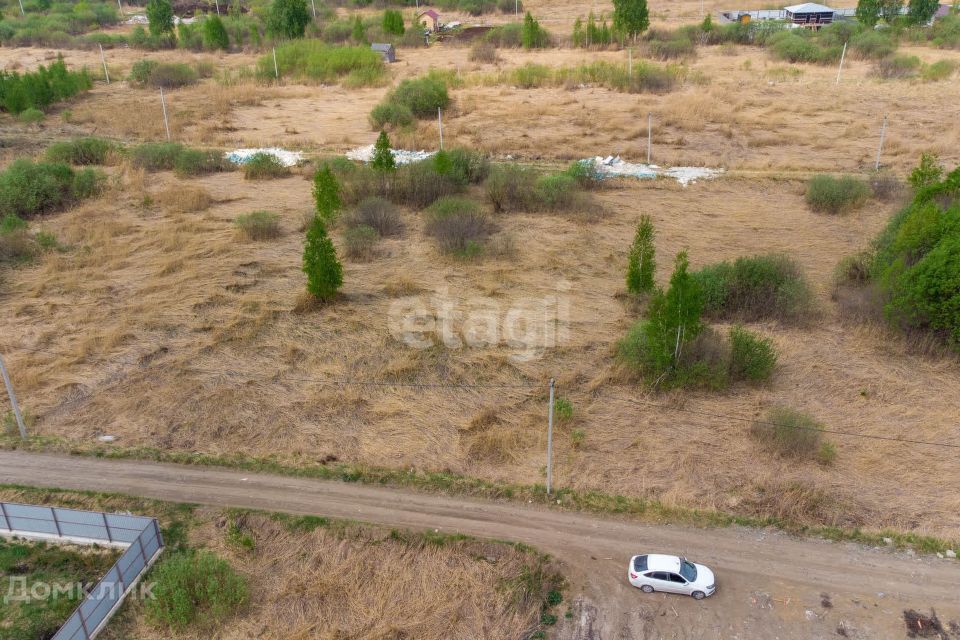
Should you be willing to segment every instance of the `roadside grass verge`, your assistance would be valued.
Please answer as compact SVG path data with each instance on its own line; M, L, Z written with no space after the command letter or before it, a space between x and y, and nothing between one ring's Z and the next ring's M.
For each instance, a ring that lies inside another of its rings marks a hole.
M273 458L166 451L153 448L129 448L80 445L55 437L35 436L23 441L11 436L0 436L0 449L67 454L113 459L147 460L166 463L228 468L261 473L412 489L424 492L533 503L558 509L600 514L624 515L645 522L677 524L703 528L739 526L754 528L772 527L793 535L874 546L886 546L885 539L891 539L893 547L931 554L960 549L960 541L889 529L866 530L858 528L805 524L773 516L758 517L718 511L672 507L655 500L611 494L599 491L559 488L547 496L544 485L496 482L449 473L411 469L395 469L343 463L323 464L308 462L296 466Z

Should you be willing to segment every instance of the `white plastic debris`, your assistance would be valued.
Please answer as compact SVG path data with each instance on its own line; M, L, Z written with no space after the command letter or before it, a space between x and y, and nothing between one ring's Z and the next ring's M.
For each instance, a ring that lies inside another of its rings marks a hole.
M618 156L597 157L583 160L583 162L592 162L600 175L611 177L632 177L640 179L652 179L658 176L665 176L673 178L682 185L686 186L700 179L712 179L722 174L725 170L717 168L697 167L673 167L664 169L656 165L626 162Z
M116 436L110 435L102 435L97 438L101 442L108 443L113 442L116 440Z
M295 166L303 160L303 153L291 151L280 148L272 147L274 148L247 148L234 150L226 153L225 158L229 161L235 164L244 164L249 161L251 157L257 154L265 154L273 156L284 166L288 167Z
M390 149L396 164L403 165L421 161L433 156L436 152L402 150L398 149ZM347 158L354 161L365 162L372 162L374 155L374 144L369 146L361 147L354 149L346 153Z

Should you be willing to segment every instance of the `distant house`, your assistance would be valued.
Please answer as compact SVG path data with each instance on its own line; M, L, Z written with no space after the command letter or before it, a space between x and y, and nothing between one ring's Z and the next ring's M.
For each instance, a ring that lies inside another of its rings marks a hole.
M819 29L823 26L831 24L834 20L835 10L829 7L820 4L812 3L801 4L785 7L784 11L786 20L798 26L815 29Z
M385 62L390 63L396 62L396 51L394 45L386 43L373 43L370 48L378 53L379 53Z
M440 30L440 15L435 11L431 9L422 13L417 16L418 22L427 29L432 32L436 32Z

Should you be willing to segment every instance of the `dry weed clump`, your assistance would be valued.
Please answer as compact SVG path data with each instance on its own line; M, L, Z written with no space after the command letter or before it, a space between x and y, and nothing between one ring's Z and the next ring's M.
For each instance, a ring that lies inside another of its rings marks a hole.
M190 186L178 186L165 189L157 193L154 198L157 203L174 212L183 213L199 212L208 209L213 204L213 199L209 192L202 188Z

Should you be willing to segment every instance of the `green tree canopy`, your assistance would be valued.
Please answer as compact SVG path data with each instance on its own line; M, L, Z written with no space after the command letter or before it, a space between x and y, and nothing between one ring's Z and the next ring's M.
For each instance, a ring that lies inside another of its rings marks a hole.
M675 368L679 363L685 345L698 336L703 329L701 318L704 303L702 292L698 284L689 272L689 265L686 251L676 255L674 272L671 277L669 289L665 292L657 291L651 299L648 309L648 320L645 327L647 352L647 360L655 372L665 373Z
M859 22L866 26L873 27L879 20L881 12L880 0L859 0L857 5L855 14Z
M521 31L521 42L523 47L527 49L536 48L542 48L547 46L549 39L547 32L542 28L537 20L532 15L529 10L525 15Z
M266 21L267 30L273 37L288 38L300 38L304 36L306 26L311 20L305 0L274 0L270 6Z
M312 221L307 231L303 257L303 270L307 277L307 291L318 300L325 301L333 300L343 283L342 266L337 258L335 248L327 233L324 220L318 215Z
M655 263L654 230L651 218L647 215L643 215L637 226L635 236L629 254L626 279L628 291L635 294L643 293L653 290L654 286Z
M613 0L614 10L613 25L616 32L634 39L649 28L649 14L646 0Z
M932 19L939 7L939 0L909 0L909 10L908 14L911 21L916 24L926 24Z
M358 43L366 43L367 41L364 25L359 15L354 18L351 38Z
M169 0L149 0L146 6L146 10L150 33L154 36L158 36L166 34L172 34L174 31L174 15L172 6Z

